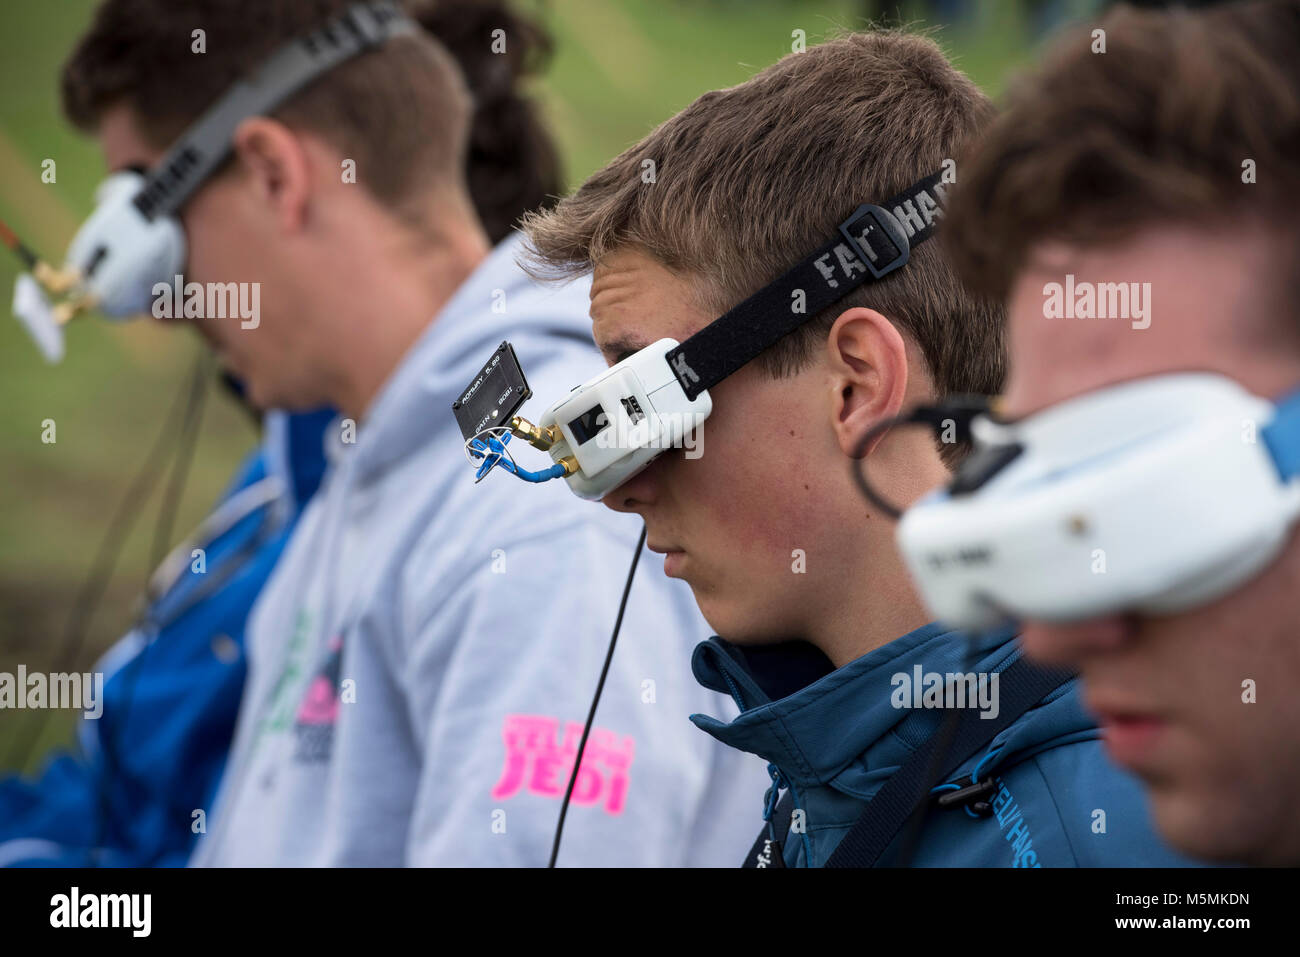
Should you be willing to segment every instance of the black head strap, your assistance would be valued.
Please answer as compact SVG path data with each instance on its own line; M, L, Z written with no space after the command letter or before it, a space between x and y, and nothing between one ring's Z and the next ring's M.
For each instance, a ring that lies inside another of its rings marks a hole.
M836 237L780 277L668 352L665 357L688 398L692 400L736 371L787 334L864 283L879 279L907 263L911 249L931 236L941 216L946 191L937 172L880 205L863 204L840 226Z
M181 135L165 156L152 168L133 202L147 220L174 213L228 155L234 130L247 117L268 114L317 77L356 56L378 46L393 36L417 33L420 27L389 0L355 3L314 30L281 47L245 79L235 84Z

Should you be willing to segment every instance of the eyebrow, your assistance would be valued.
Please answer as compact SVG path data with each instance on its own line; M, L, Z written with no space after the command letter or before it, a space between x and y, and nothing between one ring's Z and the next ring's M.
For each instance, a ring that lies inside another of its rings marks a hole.
M641 337L633 336L621 336L613 339L601 346L601 352L607 356L614 356L613 364L623 361L647 345Z

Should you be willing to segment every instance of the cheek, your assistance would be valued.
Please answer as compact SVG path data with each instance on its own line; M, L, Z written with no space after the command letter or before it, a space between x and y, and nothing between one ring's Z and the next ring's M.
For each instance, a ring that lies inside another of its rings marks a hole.
M1020 301L1014 301L1009 308L1008 323L1009 372L1004 391L1007 407L1019 411L1039 408L1051 401L1052 372L1061 368L1055 351L1062 336L1045 336L1046 325L1032 307Z
M752 503L745 493L743 476L731 466L732 458L724 442L713 434L704 444L704 453L698 458L688 459L683 452L674 452L662 473L662 487L669 496L668 502L677 521L682 523L681 532L692 540L696 546L706 545L715 551L735 546L745 547L751 543Z
M201 191L183 210L182 219L188 246L187 269L195 281L250 281L257 278L256 271L268 251L261 248L263 230L250 220L242 206L243 198L231 183L222 180Z
M185 217L184 223L187 248L185 268L186 280L203 283L214 282L240 281L244 278L232 270L232 252L240 247L239 243L220 222L213 222L210 217L195 215Z
M1140 670L1158 689L1157 694L1178 709L1178 721L1186 726L1201 774L1221 782L1236 781L1235 789L1244 793L1286 774L1294 785L1300 784L1300 737L1278 731L1300 727L1300 696L1279 692L1279 683L1291 684L1300 678L1300 642L1294 624L1300 612L1293 585L1300 573L1300 546L1295 538L1280 561L1242 589L1207 607L1150 625L1137 644L1145 658Z
M187 280L203 281L200 277L211 272L212 267L209 255L209 237L188 216L183 222L186 247L186 254L182 269Z
M711 530L711 538L751 565L764 566L770 559L788 572L791 550L807 546L818 515L819 484L808 462L804 420L790 413L788 404L779 412L762 406L743 394L726 396L728 409L745 409L745 415L725 415L721 405L705 424L706 434L700 458L691 461L682 457L674 462L673 499L690 511L697 521ZM791 428L788 421L799 421L798 428Z
M1044 317L1041 287L1017 291L1008 306L1009 375L1004 392L1007 408L1017 413L1037 409L1070 396L1093 389L1114 379L1114 370L1130 363L1140 364L1143 347L1151 338L1124 334L1124 326L1111 322Z
M1203 709L1208 734L1215 735L1231 753L1259 768L1292 767L1294 776L1300 776L1300 736L1278 733L1278 729L1300 727L1300 695L1278 692L1280 682L1292 687L1300 677L1300 637L1294 624L1300 616L1300 603L1295 596L1294 584L1300 574L1300 544L1294 539L1281 560L1245 588L1214 605L1200 618L1189 617L1188 634L1181 651L1193 663L1188 666L1200 677L1204 701L1190 703Z

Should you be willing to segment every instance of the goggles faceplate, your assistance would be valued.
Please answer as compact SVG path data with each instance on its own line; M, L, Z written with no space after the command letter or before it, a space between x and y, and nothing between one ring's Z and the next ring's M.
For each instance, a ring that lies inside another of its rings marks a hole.
M315 29L282 45L255 69L234 84L192 124L147 174L124 170L109 177L97 190L95 211L81 227L67 251L67 267L60 273L26 252L31 275L15 289L14 312L48 360L57 361L63 354L62 325L77 312L92 307L109 317L124 318L149 312L157 283L171 284L184 265L187 253L184 232L174 214L213 173L229 153L234 131L246 117L269 114L317 77L397 36L421 34L421 27L390 0L365 0L348 6ZM69 297L56 305L44 294Z
M1169 614L1195 607L1230 592L1269 563L1281 549L1300 510L1300 481L1280 474L1264 434L1274 423L1278 408L1219 375L1179 374L1125 383L1072 399L1013 424L977 419L973 429L977 453L1018 444L1020 451L965 490L942 489L906 511L896 532L902 555L933 614L956 628L983 629L1015 619L1067 622L1123 612Z
M75 236L68 250L66 266L80 274L82 284L102 313L113 318L132 317L149 311L157 283L171 284L175 275L182 273L187 253L185 234L178 220L171 216L160 216L152 220L146 219L134 201L145 182L145 177L135 171L122 171L112 175L101 184L96 193L97 207Z
M689 400L664 357L680 343L668 337L648 346L587 381L547 410L538 423L540 428L556 427L562 436L548 451L556 463L569 456L577 460L579 470L565 477L570 487L581 499L598 500L649 465L661 452L680 446L711 413L713 403L707 391Z

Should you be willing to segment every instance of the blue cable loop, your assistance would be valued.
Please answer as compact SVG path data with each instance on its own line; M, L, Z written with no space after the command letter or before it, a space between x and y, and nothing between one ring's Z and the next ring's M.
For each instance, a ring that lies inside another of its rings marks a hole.
M505 433L500 440L490 434L484 443L484 439L473 439L469 445L470 450L485 460L476 472L476 480L480 480L497 465L524 481L538 483L565 476L565 467L558 463L547 469L534 472L518 466L504 455L504 446L510 441L511 433Z

